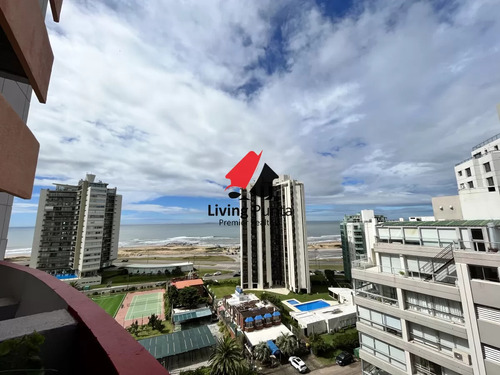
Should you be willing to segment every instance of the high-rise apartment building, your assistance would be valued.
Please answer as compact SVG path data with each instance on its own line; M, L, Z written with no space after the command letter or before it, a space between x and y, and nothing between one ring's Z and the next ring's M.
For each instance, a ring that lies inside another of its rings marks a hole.
M7 236L14 197L30 199L32 192L39 149L39 143L26 124L33 90L36 94L38 102L46 103L48 89L54 57L52 51L45 23L45 16L49 0L29 1L6 0L0 2L0 168L0 260L4 260L7 243ZM50 4L54 21L58 23L63 0L51 0Z
M37 268L55 275L75 275L79 278L91 281L96 280L98 270L111 265L113 260L117 258L121 209L121 195L116 195L116 188L108 188L108 184L100 181L95 181L95 175L87 174L86 178L75 185L56 184L56 190L41 190L31 258L30 267Z
M283 287L295 292L311 292L307 243L305 204L303 184L285 175L270 181L268 186L262 186L259 181L242 190L240 204L241 223L240 228L240 244L241 280L243 288L257 288L261 289L277 287ZM259 192L252 188L260 183Z
M456 164L454 169L458 190L458 195L452 196L436 197L432 199L434 214L437 220L443 220L462 219L469 220L500 219L500 134L498 134L474 146L472 149L470 157ZM500 118L500 105L498 105L498 112Z
M358 307L358 327L360 339L363 374L386 374L399 375L406 374L437 375L474 374L481 375L500 374L500 281L499 277L500 257L499 253L500 221L456 220L452 221L418 222L386 222L377 227L377 242L374 248L376 257L353 262L352 274L355 290L355 302Z
M361 259L367 256L367 252L371 252L375 241L375 227L378 223L385 222L386 218L381 215L375 215L373 210L362 210L359 214L351 215L346 215L340 225L340 229L343 261L344 273L346 281L351 281L351 263L355 260Z

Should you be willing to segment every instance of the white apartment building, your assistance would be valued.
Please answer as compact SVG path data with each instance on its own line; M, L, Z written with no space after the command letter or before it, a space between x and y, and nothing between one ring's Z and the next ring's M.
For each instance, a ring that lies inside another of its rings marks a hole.
M375 256L373 260L367 259L353 262L352 276L354 280L355 294L354 299L358 309L357 327L360 333L360 354L363 374L392 374L453 375L457 374L478 375L500 374L500 281L499 277L500 257L498 252L500 231L500 221L463 220L446 222L387 222L377 226L377 241L374 248Z
M471 155L468 159L456 164L454 170L457 183L458 192L457 196L436 197L432 199L434 214L437 220L456 219L474 220L475 219L500 219L500 133L476 145L472 148ZM500 105L498 108L500 118Z
M240 204L241 219L240 232L241 253L240 260L242 285L244 289L263 289L277 287L284 287L295 292L310 292L309 262L307 250L306 217L305 211L304 188L303 184L285 175L273 180L265 189L270 195L261 197L251 193L254 184L250 184L248 189L243 189Z
M110 266L117 257L120 224L121 206L121 195L116 195L116 188L108 188L106 183L95 181L95 175L87 174L85 180L80 180L79 185L70 185L56 184L56 190L41 189L30 263L30 267L37 268L58 276L74 275L82 279L90 279L97 282L97 271L104 267Z
M342 253L345 279L351 282L351 263L356 260L368 257L370 260L373 256L373 248L375 241L376 229L376 225L387 220L383 215L375 215L374 210L361 210L360 214L350 215L346 215L340 225L340 229L342 248Z

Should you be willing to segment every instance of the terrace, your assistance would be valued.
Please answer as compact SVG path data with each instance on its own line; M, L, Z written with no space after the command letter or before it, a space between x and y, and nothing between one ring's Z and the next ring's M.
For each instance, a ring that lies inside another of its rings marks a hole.
M96 304L79 291L43 271L29 268L2 261L0 265L0 272L3 281L0 285L0 342L28 335L36 331L45 337L45 341L40 348L40 354L44 367L61 373L84 374L100 373L124 375L141 373L156 374L168 374L167 370L161 366L147 350L133 339L117 322Z

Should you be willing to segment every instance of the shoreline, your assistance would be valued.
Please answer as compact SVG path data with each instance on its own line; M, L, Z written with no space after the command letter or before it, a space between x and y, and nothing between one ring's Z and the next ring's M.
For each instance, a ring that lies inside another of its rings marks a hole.
M146 259L150 257L165 256L174 256L195 254L200 256L219 255L238 255L239 251L239 245L230 245L226 246L214 245L188 244L177 243L175 244L127 247L122 247L118 248L118 255L117 259L124 258L139 258ZM341 241L322 241L308 243L308 251L341 251ZM25 255L17 255L9 256L7 253L4 260L12 262L29 262L31 256Z

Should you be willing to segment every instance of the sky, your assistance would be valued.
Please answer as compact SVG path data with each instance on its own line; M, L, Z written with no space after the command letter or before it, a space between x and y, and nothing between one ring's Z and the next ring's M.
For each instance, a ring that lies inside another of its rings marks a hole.
M307 220L337 220L366 208L393 218L432 214L431 197L457 194L453 166L470 155L471 147L500 132L500 122L495 108L500 101L500 2L496 0L446 1L351 1L339 0L305 1L263 1L65 0L59 24L54 23L48 13L46 20L55 60L46 104L40 104L33 95L27 124L41 144L32 200L15 199L10 226L34 226L40 189L52 188L54 183L76 184L90 172L123 194L122 224L208 222L207 205L238 205L227 197L227 172L250 151L263 152L255 177L266 162L277 174L287 174L305 184Z

